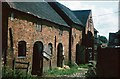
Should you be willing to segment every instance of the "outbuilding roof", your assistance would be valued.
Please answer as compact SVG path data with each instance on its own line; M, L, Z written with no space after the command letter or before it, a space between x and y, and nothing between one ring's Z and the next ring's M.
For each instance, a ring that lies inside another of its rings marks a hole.
M57 24L69 27L67 23L58 15L60 14L56 14L58 13L46 2L8 2L9 6L14 9L16 9L23 12L36 16L39 18L47 20L51 22L53 22Z
M74 10L76 11L72 11L78 19L82 22L85 27L86 25L86 23L91 11L92 10Z
M94 32L99 33L96 29L97 28L94 28Z
M72 11L76 16L83 24L85 26L86 26L87 20L90 14L91 10L74 10L76 11ZM98 33L98 32L94 27L94 31Z
M50 5L54 8L55 6L55 9L57 5L57 9L59 9L70 19L73 23L78 24L82 26L83 26L82 22L77 18L71 10L62 4L58 2L49 2Z

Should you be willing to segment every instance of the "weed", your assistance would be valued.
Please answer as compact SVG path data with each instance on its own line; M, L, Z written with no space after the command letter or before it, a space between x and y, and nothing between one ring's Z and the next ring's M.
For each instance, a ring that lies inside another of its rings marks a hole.
M28 78L28 79L32 78L32 75L31 74L27 74L26 76L26 72L21 70L17 70L13 71L13 70L6 66L2 68L2 79L8 79L6 78L10 79L8 78L15 79L24 79Z
M51 70L48 70L46 73L47 76L55 76L53 77L57 76L70 75L74 73L81 71L77 69L79 68L75 66L76 67L72 67L69 69L64 69L58 70L60 69L55 68Z

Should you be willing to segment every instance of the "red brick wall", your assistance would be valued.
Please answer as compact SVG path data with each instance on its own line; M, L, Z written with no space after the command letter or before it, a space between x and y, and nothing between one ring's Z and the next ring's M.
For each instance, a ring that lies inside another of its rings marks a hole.
M87 34L88 31L92 32L92 33L94 37L94 23L93 25L94 22L91 23L91 26L89 20L91 16L92 18L92 14L90 14L87 21L85 30L85 34ZM93 21L93 20L92 19L92 21Z
M92 60L94 60L94 24L92 23L94 23L92 19L92 13L90 13L90 15L88 17L85 29L85 39L86 37L85 41L86 44L85 44L87 48L90 47L92 47ZM88 34L89 36L88 32L89 30L89 34L91 32L93 37L92 38L91 40L87 38ZM88 55L87 57L88 51L87 53L88 49L86 49L86 60L85 58L87 64L88 62ZM90 18L92 21L93 22L90 22Z
M16 60L23 61L28 61L32 64L33 47L35 42L37 41L41 41L43 44L44 45L48 45L48 43L52 43L53 48L52 65L54 68L57 64L57 47L58 43L62 43L64 48L65 62L66 64L68 61L68 54L69 50L68 52L69 46L69 33L68 28L63 28L63 32L62 36L60 35L59 34L60 30L59 27L62 27L46 21L42 21L42 32L37 32L36 29L36 23L33 22L25 19L23 19L19 16L21 18L13 18L15 19L11 21L9 16L8 24L8 28L12 28L13 42L14 53L14 57L16 58L18 59ZM18 58L20 59L17 58L18 57L18 42L23 40L26 41L26 46L27 50L26 54L26 58L22 59ZM8 63L7 64L11 66L12 66L11 63L12 65L11 58L12 60L12 55L10 51L10 38L8 33L8 52L7 59ZM49 60L48 62L45 58L44 61L43 66L45 70L48 68L49 68ZM56 37L56 50L54 45L55 41L55 35Z
M75 62L76 56L76 46L79 42L80 45L82 42L82 31L79 30L75 28L72 28L72 34L73 38L72 49L72 61Z

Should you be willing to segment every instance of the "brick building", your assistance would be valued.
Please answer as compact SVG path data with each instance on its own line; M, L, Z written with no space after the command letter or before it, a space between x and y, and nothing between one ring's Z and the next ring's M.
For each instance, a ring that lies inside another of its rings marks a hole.
M57 13L47 2L42 3L28 2L27 3L21 2L9 2L7 3L3 2L2 5L2 10L3 14L2 19L3 23L2 27L3 37L2 39L3 41L2 45L3 49L3 53L4 63L9 66L11 67L14 65L12 65L14 58L16 61L25 62L30 62L30 67L32 74L42 74L43 70L49 69L49 68L58 66L62 67L63 65L63 60L65 64L66 63L68 62L69 42L69 37L70 27ZM62 57L64 56L65 58Z
M108 46L112 47L119 46L120 46L120 29L118 32L114 33L109 33L109 41Z
M49 3L54 9L66 22L71 28L69 34L70 32L69 37L69 62L75 63L79 65L82 63L82 59L81 59L83 55L81 55L81 51L79 50L82 48L80 48L82 41L82 36L83 26L82 22L78 19L77 18L70 9L63 5L57 2L49 2Z
M82 43L83 47L83 51L85 55L85 63L88 63L89 60L93 60L94 58L94 26L92 16L92 11L90 10L74 10L76 11L72 11L76 16L83 24L84 28L83 31L82 35L83 33Z
M3 52L4 64L13 67L13 63L12 65L14 59L17 61L24 62L28 62L30 63L30 67L32 74L42 74L43 70L47 70L59 66L57 67L62 67L64 63L65 64L72 63L76 63L79 65L85 63L87 63L89 58L88 53L89 48L93 50L93 44L94 29L91 10L82 11L78 11L78 15L77 14L76 16L76 11L71 11L70 9L63 5L57 2L26 2L9 2L7 3L3 2L2 5L2 13L3 11L2 20L2 36L3 34L2 40L5 40L2 42ZM93 51L92 52L92 60L93 58ZM77 15L84 17L82 18ZM79 13L84 12L81 14Z

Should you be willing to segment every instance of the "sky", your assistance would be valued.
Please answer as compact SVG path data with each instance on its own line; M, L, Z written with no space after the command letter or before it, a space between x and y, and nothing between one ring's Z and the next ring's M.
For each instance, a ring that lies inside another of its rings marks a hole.
M114 33L118 31L119 27L118 22L119 19L118 16L120 12L119 9L119 1L72 1L74 0L70 1L66 0L67 1L63 0L61 1L59 0L57 1L59 2L67 7L72 10L86 10L90 9L92 10L92 14L94 25L95 28L99 31L98 35L103 36L105 36L108 40L109 36L109 32L110 32Z

